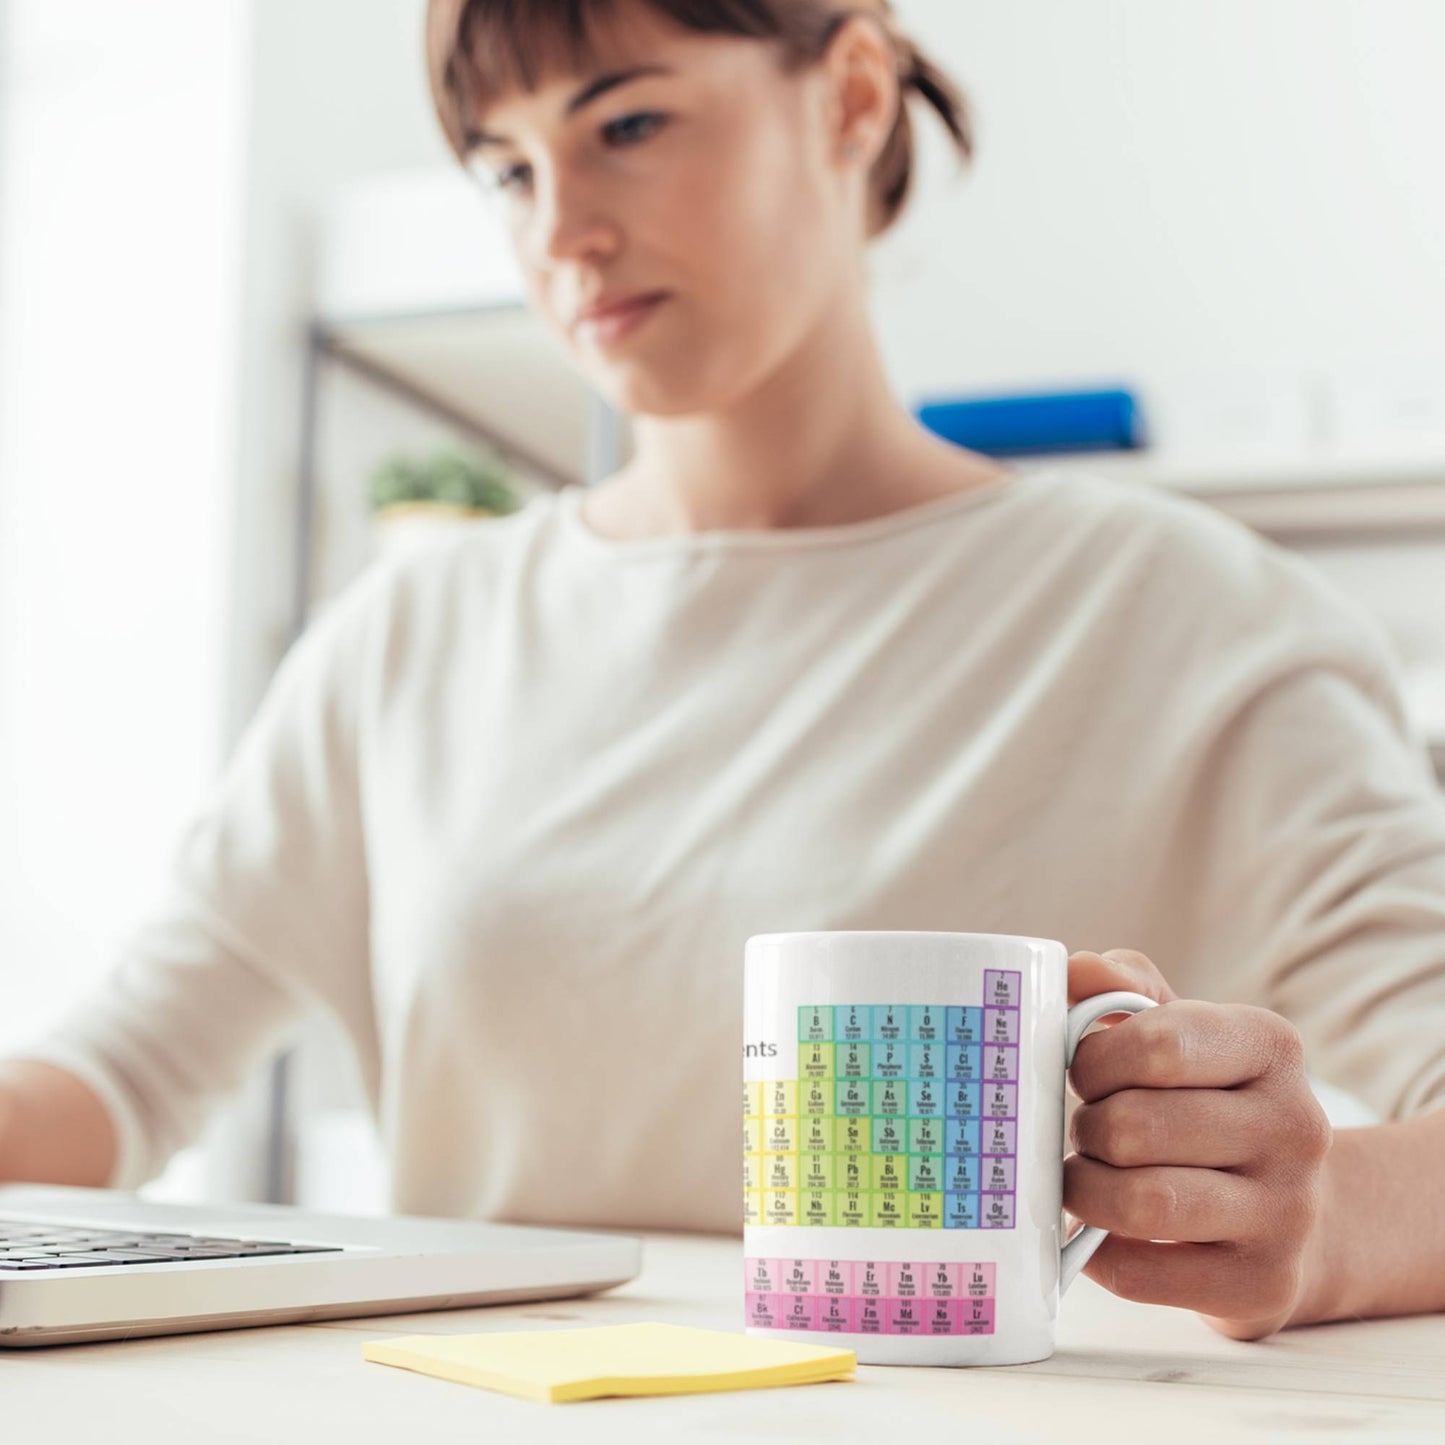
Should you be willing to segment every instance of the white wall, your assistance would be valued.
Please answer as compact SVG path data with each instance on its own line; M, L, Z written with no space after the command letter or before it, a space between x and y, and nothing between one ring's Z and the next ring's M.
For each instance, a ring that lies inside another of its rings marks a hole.
M121 8L102 0L10 0L8 37L0 59L0 670L0 1048L14 1043L82 992L160 886L182 822L219 760L224 626L230 584L224 543L234 485L235 374L246 9L240 0L135 0Z

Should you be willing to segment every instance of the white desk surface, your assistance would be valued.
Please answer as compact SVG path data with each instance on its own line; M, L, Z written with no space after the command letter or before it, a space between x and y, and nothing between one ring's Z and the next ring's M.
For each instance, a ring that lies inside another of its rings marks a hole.
M545 1405L362 1361L361 1342L400 1334L562 1328L636 1321L665 1321L728 1330L741 1330L741 1238L647 1234L642 1275L615 1291L585 1299L0 1352L0 1440L51 1445L90 1440L112 1445L257 1441L413 1445L626 1441L819 1442L878 1445L1005 1445L1010 1441L1134 1443L1166 1435L1169 1444L1307 1440L1445 1443L1445 1315L1339 1323L1286 1331L1260 1343L1218 1337L1190 1312L1124 1302L1082 1276L1062 1300L1057 1351L1048 1361L1012 1367L941 1369L860 1366L854 1381L777 1389Z

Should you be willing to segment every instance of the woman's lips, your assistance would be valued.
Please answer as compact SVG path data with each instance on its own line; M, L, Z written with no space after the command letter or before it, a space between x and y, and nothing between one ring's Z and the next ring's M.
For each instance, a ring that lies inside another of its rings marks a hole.
M653 293L596 316L584 318L576 324L579 337L604 346L615 344L634 331L669 297L664 293Z

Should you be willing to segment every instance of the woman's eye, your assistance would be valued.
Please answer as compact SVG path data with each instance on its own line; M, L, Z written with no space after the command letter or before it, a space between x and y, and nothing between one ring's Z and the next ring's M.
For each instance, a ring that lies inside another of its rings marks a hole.
M530 168L524 164L520 164L501 170L495 174L491 183L496 190L505 191L510 189L530 174Z
M604 126L603 133L610 143L630 144L656 132L666 123L667 117L659 113L643 112L625 116Z

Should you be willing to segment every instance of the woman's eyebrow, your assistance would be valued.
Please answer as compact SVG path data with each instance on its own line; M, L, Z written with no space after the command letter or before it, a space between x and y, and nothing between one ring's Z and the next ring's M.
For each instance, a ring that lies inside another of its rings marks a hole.
M605 74L594 79L569 101L565 112L571 116L605 93L638 78L657 75L670 75L674 73L670 67L655 64L638 66L627 70ZM507 137L469 128L464 138L468 148L490 145L511 144Z

